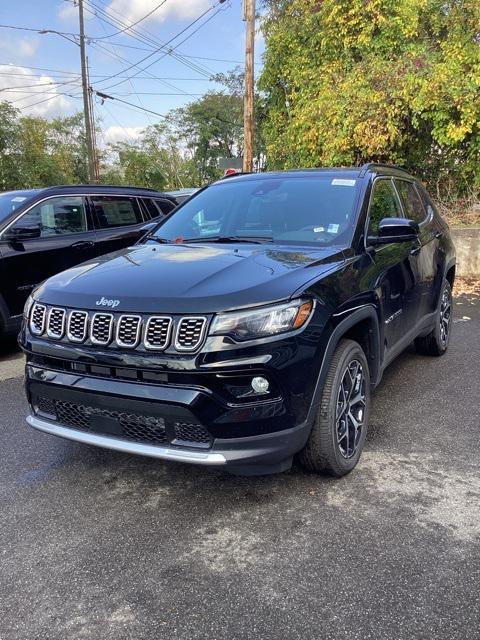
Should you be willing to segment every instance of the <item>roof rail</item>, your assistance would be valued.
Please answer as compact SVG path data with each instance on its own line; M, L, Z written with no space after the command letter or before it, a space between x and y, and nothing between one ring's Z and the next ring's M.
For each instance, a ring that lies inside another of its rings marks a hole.
M361 166L360 171L359 177L364 177L367 171L375 167L381 167L391 169L395 169L403 172L408 174L408 171L402 167L392 164L384 163L370 162L365 163Z
M52 185L45 187L38 187L45 189L76 188L80 187L84 188L100 188L127 189L134 190L149 191L163 193L154 188L125 185L98 184L65 184L63 185Z

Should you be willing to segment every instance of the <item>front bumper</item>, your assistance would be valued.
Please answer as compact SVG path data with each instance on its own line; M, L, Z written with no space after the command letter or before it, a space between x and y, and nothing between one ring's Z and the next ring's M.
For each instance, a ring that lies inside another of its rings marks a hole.
M29 414L26 421L30 426L42 432L82 443L127 453L178 462L183 462L209 466L223 467L232 474L247 475L259 475L284 471L290 467L292 456L304 446L308 437L309 431L306 425L283 431L279 433L228 440L215 439L211 450L205 452L172 447L130 442L123 439L94 433L81 432Z
M28 364L26 370L26 388L32 414L26 419L30 426L44 432L80 442L124 452L169 460L221 467L230 472L244 475L280 472L290 467L293 455L303 447L309 435L309 425L304 423L285 428L286 412L282 398L245 404L241 406L225 405L203 387L154 384L143 384L64 372Z

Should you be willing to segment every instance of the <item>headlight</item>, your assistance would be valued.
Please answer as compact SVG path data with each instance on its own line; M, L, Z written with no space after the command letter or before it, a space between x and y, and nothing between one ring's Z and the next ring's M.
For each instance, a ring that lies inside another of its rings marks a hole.
M311 316L314 306L313 300L297 300L291 302L271 306L260 309L253 309L217 315L212 324L210 335L228 335L238 341L252 340L258 338L265 337L296 330L304 326Z
M29 296L24 306L23 313L25 319L29 318L31 308L35 301L31 294Z

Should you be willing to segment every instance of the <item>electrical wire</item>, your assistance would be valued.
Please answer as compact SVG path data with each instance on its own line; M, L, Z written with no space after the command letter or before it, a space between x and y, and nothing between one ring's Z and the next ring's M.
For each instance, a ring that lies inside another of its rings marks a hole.
M110 14L117 13L109 9L111 13L107 14L105 10L100 7L92 0L87 0L88 4L85 9L94 15L100 20L102 20L113 26L126 26L120 19ZM149 44L157 49L162 48L164 45L157 40L150 36L150 34L143 29L133 29L124 34L140 42ZM199 65L188 60L173 52L169 54L183 64L202 75L209 77L215 73L203 65ZM91 5L93 9L90 9L88 5Z
M202 28L219 13L225 9L219 7L211 16L200 25L177 45L175 46L180 46ZM143 67L137 72L130 76L131 79L135 77L140 73L145 71L151 67L159 62L171 53L168 51L154 61ZM109 85L106 89L107 90L119 85L125 82L125 80L121 80L121 81L113 85ZM128 71L128 68L123 71ZM174 38L168 42L171 42ZM138 62L135 66L138 66Z
M165 4L167 0L162 0L158 5L141 18L135 22L126 26L115 33L103 36L104 37L97 37L96 40L101 40L109 38L120 34L126 31L131 29L150 16L154 13Z
M131 64L126 68L122 72L124 73L134 68L135 67L140 67L138 66L155 55L162 49L166 47L186 31L200 20L208 13L210 12L215 5L207 9L199 16L171 38L163 45L136 62ZM121 72L117 73L118 74L113 74L108 78L103 81L104 82L110 79L116 78ZM143 72L147 67L145 69L141 69Z

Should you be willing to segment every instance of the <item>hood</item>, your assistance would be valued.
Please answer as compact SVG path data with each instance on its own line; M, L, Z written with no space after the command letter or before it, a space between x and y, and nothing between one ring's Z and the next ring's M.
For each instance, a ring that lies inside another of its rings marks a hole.
M195 313L207 313L230 310L288 299L311 280L331 270L336 264L344 261L342 250L338 247L317 248L253 245L183 244L159 245L145 244L132 247L82 264L52 277L36 290L35 297L45 303L78 308L132 312Z

